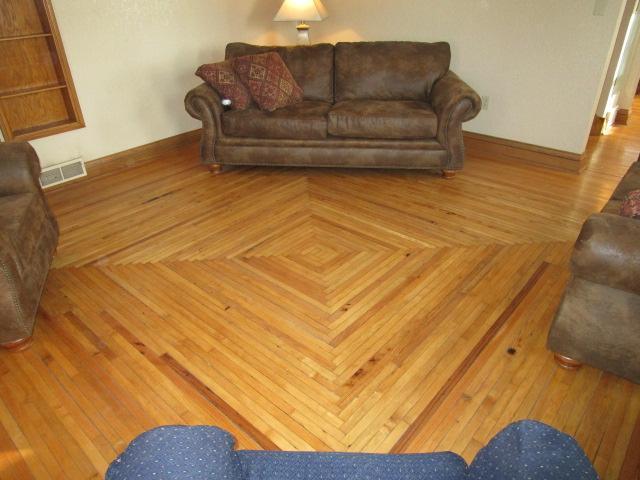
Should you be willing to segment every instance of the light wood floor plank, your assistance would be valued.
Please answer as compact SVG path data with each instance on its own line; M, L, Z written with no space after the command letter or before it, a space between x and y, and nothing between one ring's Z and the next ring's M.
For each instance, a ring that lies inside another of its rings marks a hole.
M448 182L429 172L286 168L236 168L214 177L198 164L197 144L176 148L134 166L101 167L85 180L55 188L47 194L61 227L60 247L43 294L32 349L20 354L0 353L0 479L101 478L109 462L140 432L166 423L214 424L233 432L240 448L296 449L389 452L456 451L469 461L505 424L523 418L538 419L576 436L604 479L637 478L640 461L640 386L588 367L572 373L559 368L545 347L546 335L568 279L573 243L586 217L600 209L640 150L640 120L631 115L629 126L615 127L610 135L589 141L587 169L579 175L546 169L486 155L468 158L463 172Z

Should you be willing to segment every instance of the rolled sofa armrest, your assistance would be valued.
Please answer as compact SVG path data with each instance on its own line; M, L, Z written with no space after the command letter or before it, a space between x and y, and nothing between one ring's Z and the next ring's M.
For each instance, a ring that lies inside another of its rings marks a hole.
M105 475L105 480L129 480L136 479L145 480L168 479L209 480L213 479L243 480L242 466L234 448L235 440L229 433L216 427L204 426L163 426L144 432L133 440L122 454L111 463Z
M25 142L11 142L9 143L0 143L0 195L6 195L30 192L35 192L40 190L39 177L41 169L37 155L35 151L31 145Z
M432 88L429 99L432 106L438 117L451 122L455 113L455 120L462 122L470 120L477 116L481 108L482 104L480 97L471 87L462 80L453 71L449 71L436 82ZM444 124L441 128L445 128Z
M194 118L202 121L201 154L202 163L215 163L214 152L215 141L223 135L221 125L221 117L224 110L222 104L220 96L212 87L204 83L188 92L184 100L186 111Z
M576 242L572 259L572 269L574 276L614 288L640 294L640 220L613 214L600 213L590 216L585 223Z
M445 75L438 80L431 89L429 100L438 118L437 140L450 151L451 163L450 168L461 168L464 157L464 150L462 134L462 123L472 119L478 114L481 108L481 100L478 94L452 71L448 71Z

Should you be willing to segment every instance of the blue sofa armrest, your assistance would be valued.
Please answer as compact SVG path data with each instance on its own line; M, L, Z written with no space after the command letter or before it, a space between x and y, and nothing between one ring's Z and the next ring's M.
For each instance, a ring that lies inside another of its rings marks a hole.
M509 425L491 440L488 445L480 450L469 468L469 478L475 480L495 478L517 478L537 480L550 479L568 479L597 480L599 477L582 449L572 437L540 422L529 420L523 420Z
M134 439L123 453L114 460L108 469L105 478L107 480L156 480L160 479L205 480L217 479L232 480L242 480L243 476L240 462L234 448L235 440L230 434L216 427L204 426L164 426L145 432Z

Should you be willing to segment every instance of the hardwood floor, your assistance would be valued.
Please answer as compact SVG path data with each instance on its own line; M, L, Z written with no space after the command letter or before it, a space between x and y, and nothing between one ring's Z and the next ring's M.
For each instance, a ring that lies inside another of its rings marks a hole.
M240 168L214 177L197 162L197 145L178 148L131 168L124 166L48 193L61 227L60 247L45 289L32 348L19 354L0 353L0 479L101 478L108 464L137 433L161 424L215 424L232 431L242 448L400 452L456 451L470 461L489 438L512 420L537 418L577 437L603 478L638 478L640 452L640 386L588 367L572 372L559 368L545 347L547 331L569 275L568 262L574 240L585 218L601 208L640 149L640 119L631 115L628 127L615 127L612 134L591 141L589 166L580 176L498 159L469 157L464 171L452 180L421 172Z

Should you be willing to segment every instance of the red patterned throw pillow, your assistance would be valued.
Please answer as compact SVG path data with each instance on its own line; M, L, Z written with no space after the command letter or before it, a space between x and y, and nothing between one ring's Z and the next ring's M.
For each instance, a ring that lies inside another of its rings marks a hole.
M233 59L233 68L243 82L248 88L253 99L260 109L271 111L302 101L303 91L296 82L286 65L278 53L274 52L270 52L262 54L250 55L239 57Z
M627 193L621 205L620 210L620 215L628 217L636 218L640 218L640 190L633 190Z
M231 101L230 109L237 110L243 110L247 108L251 105L251 96L246 87L235 72L230 60L211 64L204 64L197 69L196 74L215 89L223 98Z

